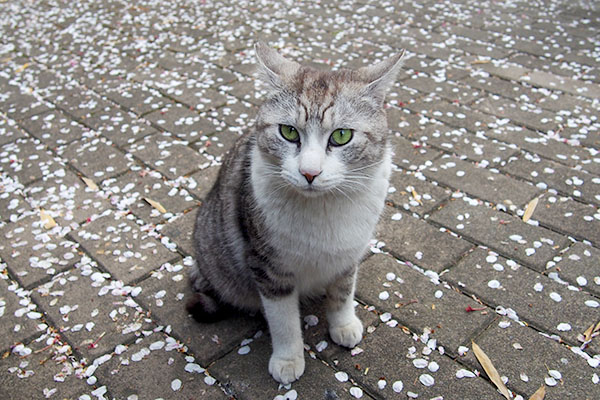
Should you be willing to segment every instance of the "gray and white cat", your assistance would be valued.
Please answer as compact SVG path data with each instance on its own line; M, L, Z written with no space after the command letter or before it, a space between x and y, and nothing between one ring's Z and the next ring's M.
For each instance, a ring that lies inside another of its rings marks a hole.
M256 47L259 76L266 86L268 97L258 112L254 128L239 139L223 162L217 181L198 212L194 234L197 262L190 275L195 296L188 309L199 320L218 320L224 307L253 312L262 311L268 323L273 349L268 370L276 381L286 384L300 378L305 367L299 305L301 298L325 294L330 337L336 344L352 348L362 339L363 325L355 314L353 302L358 265L365 254L384 205L391 168L391 157L386 116L383 108L385 93L394 82L401 63L402 53L372 66L355 70L319 71L286 59L273 49L259 43Z

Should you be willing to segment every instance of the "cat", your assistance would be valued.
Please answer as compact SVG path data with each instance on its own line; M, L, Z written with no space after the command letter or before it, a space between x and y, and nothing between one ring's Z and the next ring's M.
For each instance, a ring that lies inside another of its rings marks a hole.
M365 255L385 202L391 170L391 156L384 102L386 91L395 82L403 52L377 64L355 70L323 71L304 66L283 57L275 50L260 42L255 47L258 64L258 75L267 92L266 100L258 110L254 127L238 139L224 160L215 183L198 212L193 235L197 262L189 274L194 296L187 308L198 321L219 320L227 309L262 312L268 324L273 347L268 369L274 379L285 385L303 375L305 365L299 305L302 298L326 295L326 313L331 339L339 345L352 348L362 340L363 326L354 309L354 296L358 266Z

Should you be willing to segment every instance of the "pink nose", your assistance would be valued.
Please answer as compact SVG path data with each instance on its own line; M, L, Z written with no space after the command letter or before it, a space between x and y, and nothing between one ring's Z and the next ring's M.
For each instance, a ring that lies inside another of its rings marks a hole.
M304 171L300 170L300 172L305 178L309 184L313 184L312 183L317 176L320 175L321 171L315 172L317 171Z

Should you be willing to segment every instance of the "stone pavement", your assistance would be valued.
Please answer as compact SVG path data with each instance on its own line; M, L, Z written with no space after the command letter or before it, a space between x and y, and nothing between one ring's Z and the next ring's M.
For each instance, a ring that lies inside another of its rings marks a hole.
M473 354L471 340L485 351L516 398L527 399L544 384L547 399L600 399L600 338L593 328L600 320L600 7L593 0L479 1L465 0L357 1L124 1L0 1L0 399L74 398L163 399L348 399L502 399ZM183 309L189 291L185 271L192 262L190 237L195 211L215 179L222 155L251 123L263 96L253 80L253 45L259 37L289 57L317 67L358 67L407 48L406 65L387 101L395 154L389 201L370 254L362 266L357 292L358 312L367 327L363 341L352 351L335 346L328 337L321 307L307 307L303 317L307 362L306 374L290 387L281 387L268 376L269 336L263 320L242 315L208 326L193 322Z

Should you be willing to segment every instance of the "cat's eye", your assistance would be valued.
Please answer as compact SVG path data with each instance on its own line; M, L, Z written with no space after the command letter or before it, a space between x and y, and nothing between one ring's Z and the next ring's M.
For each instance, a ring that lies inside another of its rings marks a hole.
M279 125L279 131L283 138L291 142L298 142L299 140L299 134L297 130L297 129L292 126L288 125Z
M341 146L347 144L352 139L353 135L353 131L350 129L338 129L334 130L330 137L329 141L331 145L336 146Z

